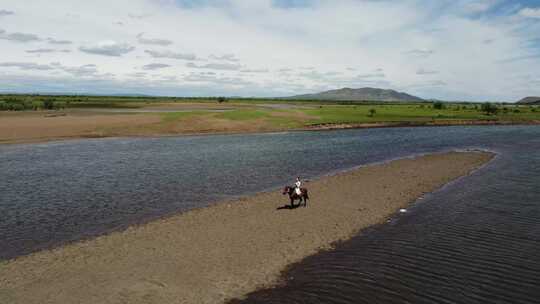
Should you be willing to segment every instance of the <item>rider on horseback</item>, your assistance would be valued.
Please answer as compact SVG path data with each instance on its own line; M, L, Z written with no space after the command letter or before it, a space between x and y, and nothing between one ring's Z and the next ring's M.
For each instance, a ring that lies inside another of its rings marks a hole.
M294 208L294 201L296 200L300 200L300 203L304 203L304 207L307 207L307 202L309 198L308 194L308 190L305 188L301 188L302 184L300 177L297 177L294 186L285 186L282 192L283 196L284 195L288 194L290 200L291 208Z
M296 179L295 186L295 190L296 194L300 196L302 194L301 189L302 182L300 181L300 177L297 177Z

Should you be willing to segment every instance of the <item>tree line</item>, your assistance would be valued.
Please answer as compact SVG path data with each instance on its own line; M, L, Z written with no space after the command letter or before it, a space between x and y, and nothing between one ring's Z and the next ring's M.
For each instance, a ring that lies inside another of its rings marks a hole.
M39 110L55 110L64 109L69 102L59 101L53 98L46 98L38 100L29 100L12 97L11 97L0 100L0 111L10 111Z

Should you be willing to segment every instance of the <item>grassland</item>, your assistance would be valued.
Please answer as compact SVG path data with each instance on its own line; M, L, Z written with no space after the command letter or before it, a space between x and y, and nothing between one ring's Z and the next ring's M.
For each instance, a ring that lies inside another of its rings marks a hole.
M65 96L5 95L0 97L0 103L4 109L13 108L13 104L23 104L15 109L0 111L0 143L22 142L84 137L131 136L149 136L187 134L262 132L290 130L418 125L502 124L540 124L540 107L508 104L496 104L497 112L488 114L482 109L482 104L468 103L444 103L441 108L431 103L383 103L361 102L303 101L266 99L228 99L224 102L218 102L218 98L168 98L144 97Z

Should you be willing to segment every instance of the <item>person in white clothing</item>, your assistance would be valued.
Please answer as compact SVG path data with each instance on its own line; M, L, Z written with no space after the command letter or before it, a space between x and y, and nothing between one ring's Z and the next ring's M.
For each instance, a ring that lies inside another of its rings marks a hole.
M297 195L301 195L301 188L302 182L301 182L299 177L297 177L295 184L295 191Z

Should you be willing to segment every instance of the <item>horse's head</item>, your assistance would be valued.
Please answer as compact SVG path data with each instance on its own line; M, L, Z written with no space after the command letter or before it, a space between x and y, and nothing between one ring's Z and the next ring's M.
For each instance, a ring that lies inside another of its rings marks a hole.
M285 186L282 192L283 195L290 193L290 191L291 187L289 186Z

